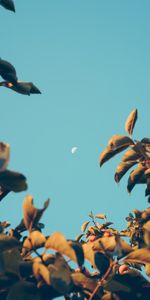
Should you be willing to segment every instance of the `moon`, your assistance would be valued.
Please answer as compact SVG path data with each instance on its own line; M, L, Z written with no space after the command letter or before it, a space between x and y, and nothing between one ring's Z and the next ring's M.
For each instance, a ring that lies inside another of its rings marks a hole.
M74 146L76 147L72 147L71 152L73 154L75 154L76 150L77 152L78 147Z

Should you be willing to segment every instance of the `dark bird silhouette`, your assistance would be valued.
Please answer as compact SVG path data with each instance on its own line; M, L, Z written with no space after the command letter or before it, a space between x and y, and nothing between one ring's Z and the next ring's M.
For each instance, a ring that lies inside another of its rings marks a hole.
M0 58L0 76L5 80L14 84L16 83L18 79L17 76L16 71L13 65L6 61Z
M12 82L5 81L4 82L0 82L0 86L4 86L5 87L13 90L18 93L26 95L35 94L41 94L41 92L32 82L28 82L18 81L14 84L10 83Z
M15 6L13 0L0 0L0 5L4 7L5 9L15 12Z

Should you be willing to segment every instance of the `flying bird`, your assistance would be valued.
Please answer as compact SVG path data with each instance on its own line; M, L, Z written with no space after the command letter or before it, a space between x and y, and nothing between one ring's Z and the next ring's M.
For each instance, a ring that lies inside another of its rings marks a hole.
M7 61L4 60L0 58L0 76L5 80L14 84L16 83L18 79L17 76L16 71L13 65Z
M5 9L15 12L15 6L13 0L0 0L0 5L4 7Z
M14 84L11 84L13 83L6 81L2 81L4 82L0 82L0 86L2 86L10 89L15 91L16 92L22 94L31 96L29 95L31 94L41 94L41 91L31 82L18 81Z

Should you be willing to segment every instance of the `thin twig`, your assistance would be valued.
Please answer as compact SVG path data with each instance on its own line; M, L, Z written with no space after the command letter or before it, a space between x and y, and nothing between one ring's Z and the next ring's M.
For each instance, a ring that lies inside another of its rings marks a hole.
M98 283L96 287L92 293L89 299L90 300L92 300L95 295L98 291L100 287L101 287L103 282L109 275L112 270L112 268L116 263L117 262L113 262L109 267L105 274L104 275Z

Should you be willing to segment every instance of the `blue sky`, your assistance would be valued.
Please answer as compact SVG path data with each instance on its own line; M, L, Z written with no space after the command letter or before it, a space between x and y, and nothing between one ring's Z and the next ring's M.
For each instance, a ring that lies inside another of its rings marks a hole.
M136 187L129 197L126 191L126 176L118 187L113 180L114 171L119 161L118 156L100 169L98 163L99 155L106 145L108 138L115 134L124 134L124 123L130 111L137 107L139 112L139 118L134 131L134 138L149 137L150 85L150 1L130 0L123 1L117 0L110 1L94 0L48 0L40 1L23 1L15 0L16 8L16 15L0 7L0 34L1 38L0 57L15 64L19 80L32 81L42 90L42 95L23 96L3 88L0 89L1 116L0 121L0 139L11 144L11 157L9 169L20 171L27 176L29 188L27 192L8 195L1 204L0 220L8 219L15 227L22 217L22 201L26 194L33 194L36 206L41 207L44 201L50 196L52 202L43 219L46 225L47 232L51 233L56 230L62 231L69 238L75 237L80 231L80 227L91 210L95 213L106 213L111 221L115 221L116 227L121 228L125 226L124 217L134 208L144 209L147 205L144 195L144 187ZM72 146L77 146L78 150L75 155L70 154Z

